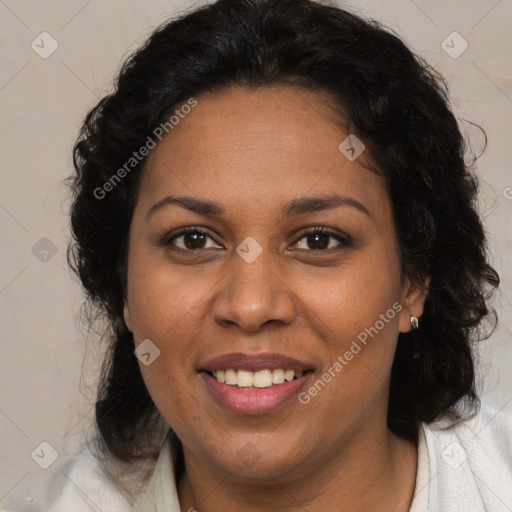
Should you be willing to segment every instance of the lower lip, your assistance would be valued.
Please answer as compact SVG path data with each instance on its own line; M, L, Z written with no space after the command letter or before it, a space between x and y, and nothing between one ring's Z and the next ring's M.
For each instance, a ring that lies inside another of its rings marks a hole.
M220 382L216 379L205 372L201 372L200 374L212 393L226 408L236 413L253 415L269 413L274 411L286 404L299 394L301 388L313 373L311 370L299 378L266 388L244 390Z

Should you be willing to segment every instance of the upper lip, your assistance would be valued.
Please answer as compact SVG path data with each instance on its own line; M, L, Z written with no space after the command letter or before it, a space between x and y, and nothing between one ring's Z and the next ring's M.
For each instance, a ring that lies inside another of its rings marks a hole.
M231 369L238 369L255 372L267 369L278 369L293 370L296 372L302 372L313 369L313 364L293 358L282 354L266 352L257 354L237 353L230 353L218 356L208 360L200 367L204 371L211 371Z

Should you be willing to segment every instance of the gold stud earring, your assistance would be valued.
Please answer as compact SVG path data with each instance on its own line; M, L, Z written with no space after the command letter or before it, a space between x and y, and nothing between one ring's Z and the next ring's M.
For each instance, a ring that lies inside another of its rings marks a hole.
M418 329L419 327L419 321L417 317L411 316L410 320L412 328L414 329Z

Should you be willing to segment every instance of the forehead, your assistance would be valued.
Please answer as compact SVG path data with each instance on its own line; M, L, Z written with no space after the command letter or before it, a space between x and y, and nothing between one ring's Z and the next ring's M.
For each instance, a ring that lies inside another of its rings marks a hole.
M369 156L364 152L352 162L340 151L339 146L348 136L341 108L328 93L309 91L298 87L280 86L259 88L233 87L220 92L204 94L196 98L197 104L162 140L150 154L144 170L141 191L157 201L164 192L173 193L177 190L206 197L240 196L247 200L273 196L291 196L304 195L311 189L326 191L341 186L345 189L374 188L382 186L376 174L368 169Z

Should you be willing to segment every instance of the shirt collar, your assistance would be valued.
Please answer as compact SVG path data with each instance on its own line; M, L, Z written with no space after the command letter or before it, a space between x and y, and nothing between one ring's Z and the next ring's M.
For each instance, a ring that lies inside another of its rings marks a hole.
M416 477L416 481L413 500L410 507L409 512L422 512L428 510L429 499L430 475L430 463L424 428L424 424L422 422L419 427L418 444L418 459Z
M151 479L143 497L137 509L137 512L180 512L180 508L177 489L175 480L174 461L171 447L170 430L164 441Z
M137 510L137 512L181 512L175 478L174 461L170 436L170 430L164 441L151 479ZM420 424L418 442L418 460L414 498L409 512L419 512L427 510L429 489L429 457L427 449L423 424Z

